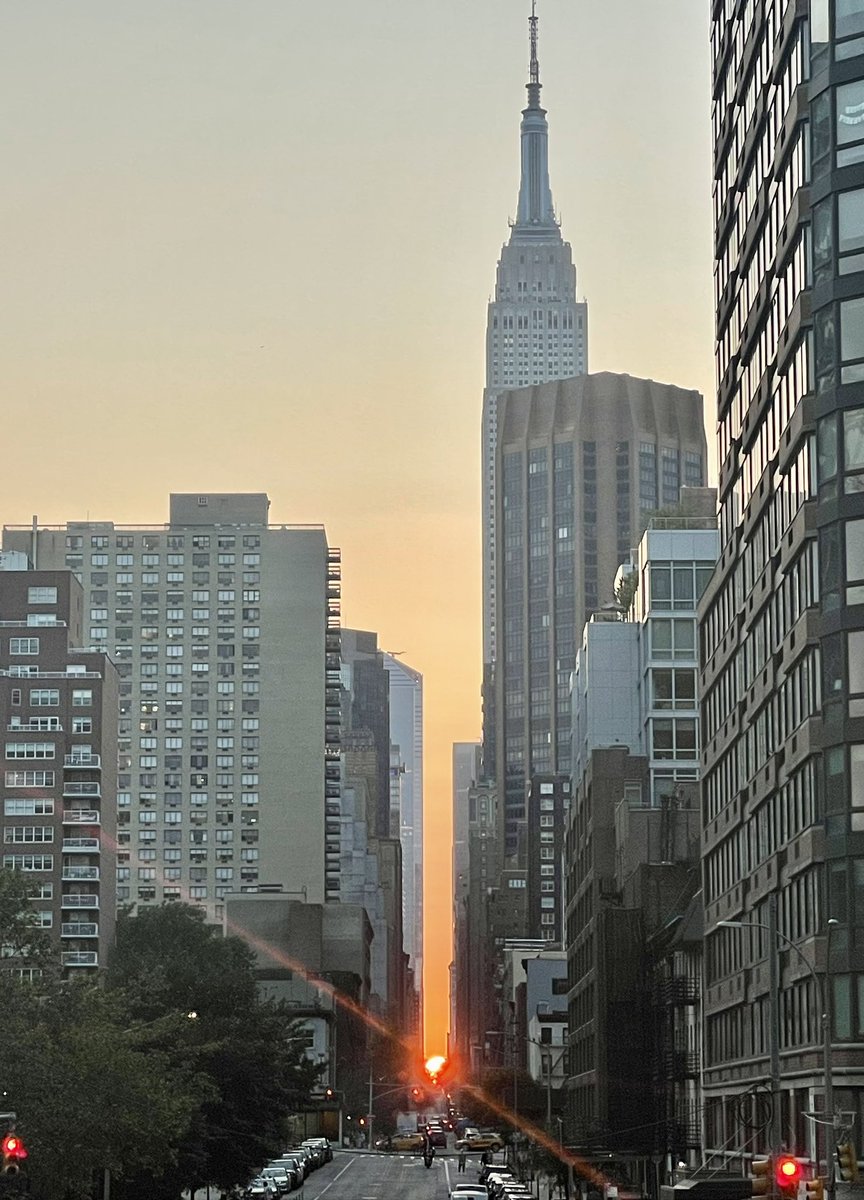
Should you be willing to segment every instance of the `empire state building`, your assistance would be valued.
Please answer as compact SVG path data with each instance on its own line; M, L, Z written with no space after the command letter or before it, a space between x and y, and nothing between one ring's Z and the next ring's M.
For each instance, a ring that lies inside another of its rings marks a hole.
M496 655L495 582L497 553L495 453L497 440L498 398L503 391L586 374L588 369L587 332L587 302L577 300L577 280L570 244L563 239L553 203L548 169L548 126L545 110L541 107L538 50L538 21L533 0L530 29L530 66L527 107L523 110L521 128L521 177L516 218L498 263L494 297L488 305L486 344L486 385L484 393L482 439L483 468L484 750L485 772L490 775L494 761L494 714L492 710L492 679Z

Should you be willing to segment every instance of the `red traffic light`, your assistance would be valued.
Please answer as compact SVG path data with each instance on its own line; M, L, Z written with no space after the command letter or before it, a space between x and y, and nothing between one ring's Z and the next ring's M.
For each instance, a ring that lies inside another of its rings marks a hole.
M802 1177L802 1167L793 1156L780 1156L777 1160L775 1170L775 1177L778 1187L786 1189L796 1188Z
M21 1138L14 1134L7 1134L0 1143L0 1148L5 1158L20 1160L26 1158L28 1153Z

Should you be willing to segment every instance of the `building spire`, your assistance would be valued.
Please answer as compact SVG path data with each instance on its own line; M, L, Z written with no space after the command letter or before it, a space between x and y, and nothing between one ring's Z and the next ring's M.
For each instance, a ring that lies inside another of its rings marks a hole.
M521 130L521 177L517 215L514 227L514 236L529 234L548 236L553 228L559 238L560 233L554 211L548 171L548 128L545 111L540 104L541 86L538 53L538 19L536 9L536 0L532 0L529 20L530 48L529 81L527 85L528 105L523 111Z
M530 42L530 59L529 82L527 86L529 101L529 108L540 108L540 90L542 86L540 82L539 73L538 44L538 18L536 14L536 0L532 0L532 11L529 20Z

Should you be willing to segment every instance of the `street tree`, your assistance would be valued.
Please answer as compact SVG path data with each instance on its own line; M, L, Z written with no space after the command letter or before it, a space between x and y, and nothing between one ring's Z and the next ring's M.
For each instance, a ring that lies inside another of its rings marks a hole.
M212 1184L226 1190L245 1183L268 1160L284 1149L291 1113L306 1102L320 1068L309 1060L296 1023L284 1005L263 1001L257 995L253 953L238 937L223 937L205 922L201 911L190 906L171 904L120 917L116 948L108 970L108 987L119 993L138 1027L141 1046L153 1045L186 1072L204 1074L214 1089L195 1112L175 1160L159 1175L147 1171L123 1188L128 1200L158 1200L176 1197L182 1189ZM181 1021L183 1036L165 1033L165 1020Z

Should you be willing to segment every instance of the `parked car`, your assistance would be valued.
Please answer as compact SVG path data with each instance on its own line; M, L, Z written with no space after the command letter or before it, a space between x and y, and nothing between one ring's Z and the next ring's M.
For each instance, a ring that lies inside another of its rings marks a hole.
M456 1149L465 1148L469 1150L488 1150L495 1152L503 1148L504 1142L500 1135L493 1131L479 1131L470 1129L465 1131L462 1137L456 1141Z
M299 1158L303 1166L305 1179L315 1167L309 1148L302 1146L290 1148L285 1154Z
M482 1184L473 1183L475 1184L458 1184L453 1187L450 1192L450 1200L487 1200L488 1193Z
M325 1161L323 1149L317 1142L313 1144L309 1139L302 1141L300 1148L306 1151L310 1156L313 1168L321 1166Z
M278 1200L279 1194L275 1181L261 1177L255 1177L247 1187L244 1192L244 1196L249 1200Z
M332 1161L333 1155L332 1146L327 1138L322 1137L318 1138L305 1139L302 1146L320 1147L322 1155L322 1162L327 1162Z
M293 1186L293 1175L290 1175L284 1166L266 1166L261 1173L263 1178L268 1179L272 1179L276 1185L279 1195L286 1195L291 1192Z
M291 1155L284 1155L278 1159L272 1162L267 1166L276 1167L283 1167L292 1179L292 1187L297 1188L304 1182L305 1176L303 1165L300 1159Z

